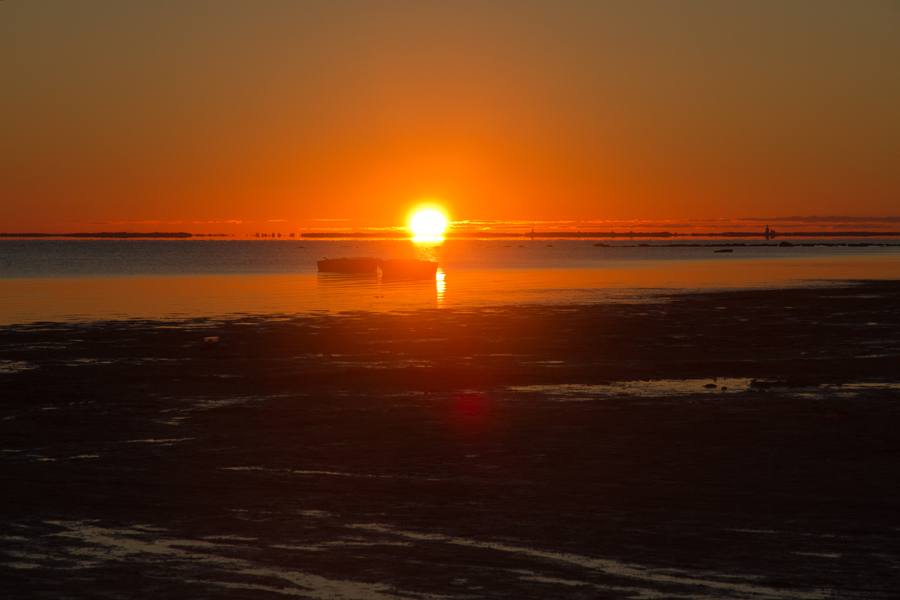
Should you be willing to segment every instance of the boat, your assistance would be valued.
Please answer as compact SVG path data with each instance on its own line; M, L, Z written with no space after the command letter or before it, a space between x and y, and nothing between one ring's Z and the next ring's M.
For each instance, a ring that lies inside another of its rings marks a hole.
M382 272L382 276L386 278L407 279L435 279L438 262L412 259L388 259L381 261L380 266Z
M325 259L317 261L318 272L344 273L375 273L382 259L370 257L350 257L350 258Z

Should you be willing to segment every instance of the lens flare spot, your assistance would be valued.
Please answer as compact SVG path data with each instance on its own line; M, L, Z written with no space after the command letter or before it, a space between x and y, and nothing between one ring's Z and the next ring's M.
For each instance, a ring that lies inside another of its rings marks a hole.
M450 423L458 434L470 435L475 434L482 435L487 432L491 418L491 413L486 396L482 393L474 392L464 392L453 395L450 406Z

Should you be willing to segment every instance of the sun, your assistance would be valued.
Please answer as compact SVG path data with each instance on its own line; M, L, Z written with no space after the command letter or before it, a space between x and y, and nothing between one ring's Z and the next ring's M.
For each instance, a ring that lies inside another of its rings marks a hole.
M433 209L422 209L415 213L411 219L409 224L410 228L416 237L428 237L441 236L445 231L447 224L447 219L440 211Z

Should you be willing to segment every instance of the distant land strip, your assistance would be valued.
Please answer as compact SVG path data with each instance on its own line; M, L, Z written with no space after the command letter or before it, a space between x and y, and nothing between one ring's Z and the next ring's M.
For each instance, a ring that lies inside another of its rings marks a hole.
M0 237L18 237L22 238L47 237L80 238L188 238L195 237L196 234L184 232L157 232L143 233L121 232L101 232L97 233L0 233Z
M900 237L900 232L834 231L800 232L778 232L770 231L768 235L764 232L733 232L699 233L645 232L592 232L568 231L511 233L475 231L469 232L450 231L443 234L444 238L658 238L681 237L731 237L744 238L757 237L764 238L787 237ZM396 232L377 233L358 232L354 233L344 232L340 233L314 232L300 234L304 238L332 238L349 239L372 238L388 238L405 239L409 238L409 234Z

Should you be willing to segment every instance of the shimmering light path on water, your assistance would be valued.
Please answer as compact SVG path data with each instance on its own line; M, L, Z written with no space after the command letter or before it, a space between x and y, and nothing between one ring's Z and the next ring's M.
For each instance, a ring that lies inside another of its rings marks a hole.
M383 281L378 275L356 276L333 274L156 276L146 277L22 278L0 279L0 325L41 321L78 321L103 319L213 317L240 314L293 314L317 311L389 311L449 307L455 308L519 304L576 304L610 301L642 301L654 296L685 291L819 285L854 279L890 279L900 277L900 253L769 260L660 260L618 261L598 268L486 269L458 269L439 272L437 281Z

